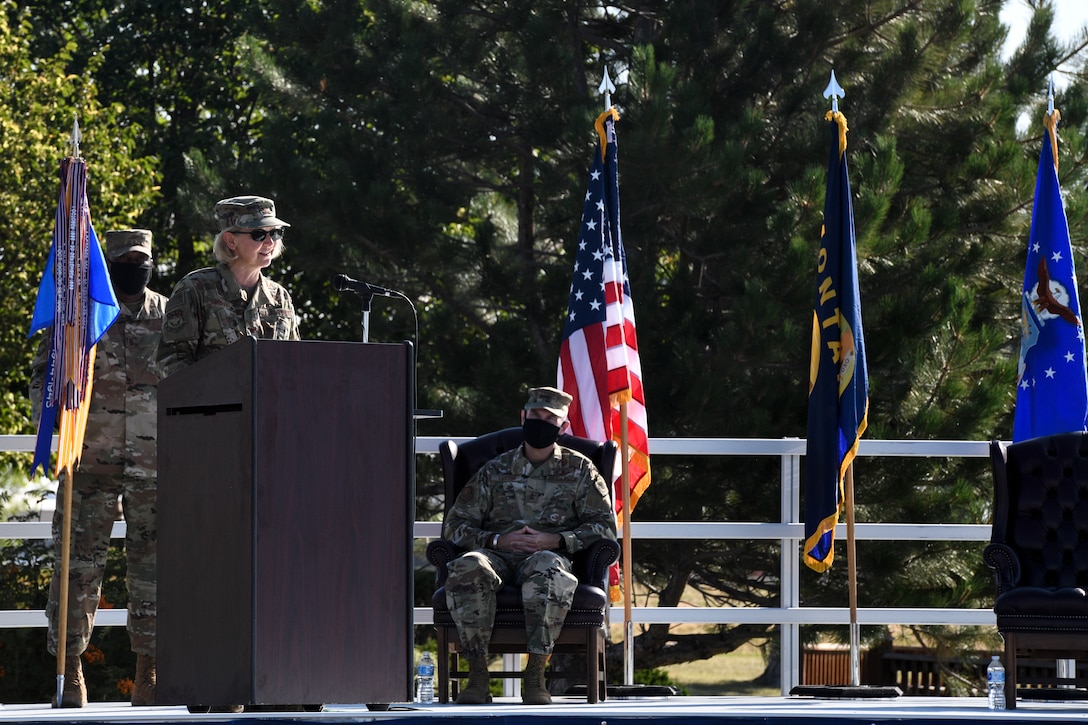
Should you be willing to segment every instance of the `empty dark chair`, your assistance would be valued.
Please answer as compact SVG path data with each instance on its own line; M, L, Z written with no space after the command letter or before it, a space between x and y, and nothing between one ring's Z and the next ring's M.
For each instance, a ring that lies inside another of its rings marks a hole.
M998 629L1005 643L1006 707L1012 710L1019 699L1088 699L1088 676L1059 679L1055 670L1040 671L1017 666L1020 659L1084 659L1088 654L1088 438L1088 434L1076 432L1039 437L1009 445L994 440L990 445L995 493L991 543L984 549L984 561L994 572L996 591L994 607Z

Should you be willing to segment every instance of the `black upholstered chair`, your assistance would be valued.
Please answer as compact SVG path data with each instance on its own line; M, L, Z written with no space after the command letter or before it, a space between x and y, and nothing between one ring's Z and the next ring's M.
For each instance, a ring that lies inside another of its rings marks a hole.
M580 582L561 634L555 644L554 652L584 654L588 703L594 703L606 698L605 651L605 618L609 602L607 592L607 570L619 555L619 545L615 542L604 539L573 556L573 570ZM444 703L457 694L458 679L468 678L467 672L459 672L460 643L455 624L447 605L444 587L448 572L448 563L465 551L440 538L427 546L427 558L436 568L436 590L432 600L437 637L439 702ZM445 441L439 446L444 478L445 508L447 513L461 489L481 466L496 456L522 444L522 428L509 428L488 434L459 445L453 441ZM497 594L496 619L490 646L491 654L527 653L527 639L520 588L506 585ZM558 443L586 454L602 472L612 472L617 448L614 442L603 443L571 436L561 436ZM495 678L522 677L521 671L491 672ZM549 672L548 677L558 677L563 673Z
M1088 674L1082 669L1080 675L1059 679L1055 670L1024 666L1027 660L1085 659L1088 655L1088 441L1088 434L1077 432L1035 438L1010 445L993 440L990 445L995 491L991 542L983 552L984 560L994 572L996 585L995 610L998 630L1005 640L1006 708L1015 709L1016 699L1088 699Z

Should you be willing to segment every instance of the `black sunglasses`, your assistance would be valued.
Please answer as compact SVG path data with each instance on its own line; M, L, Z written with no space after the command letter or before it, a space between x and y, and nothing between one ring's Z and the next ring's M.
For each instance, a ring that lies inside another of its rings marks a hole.
M281 241L284 236L284 231L281 227L269 231L264 229L244 230L237 230L233 233L240 234L248 234L256 242L263 242L267 236L271 236L272 241Z

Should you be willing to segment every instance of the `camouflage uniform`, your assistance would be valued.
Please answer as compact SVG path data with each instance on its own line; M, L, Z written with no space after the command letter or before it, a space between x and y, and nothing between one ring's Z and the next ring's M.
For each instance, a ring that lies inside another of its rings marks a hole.
M71 523L69 593L66 652L70 656L83 654L89 642L99 601L113 523L118 517L118 500L120 496L127 528L125 548L127 566L128 626L132 650L138 654L155 655L156 591L156 480L157 472L156 443L158 370L154 360L167 298L146 288L141 302L120 304L120 315L97 345L93 385L81 462L73 477ZM40 409L51 331L44 333L32 366L30 395L36 410ZM46 610L49 623L47 644L49 652L57 654L60 569L58 557ZM63 531L63 501L59 500L53 521L54 542L59 546Z
M516 530L526 525L538 531L561 534L565 553L574 553L603 538L616 540L616 524L607 485L590 460L578 452L556 445L550 458L537 465L527 459L521 447L503 454L488 462L462 490L446 518L444 537L464 548L473 549L450 563L446 587L447 602L458 629L466 657L472 661L487 655L495 614L495 593L505 581L521 586L530 654L550 654L571 604L577 583L566 554L546 550L529 555L487 549L494 535Z
M263 275L252 295L240 286L227 265L221 262L215 267L200 269L189 274L176 284L167 304L165 320L159 345L158 362L165 376L245 337L282 340L300 340L292 299L286 289Z
M300 340L292 299L286 289L259 273L255 287L247 290L239 284L230 266L237 258L224 240L224 232L241 232L268 227L282 230L291 225L277 217L274 202L264 197L244 195L218 201L214 208L219 231L213 246L219 265L191 272L176 285L169 299L157 358L165 377L245 337L280 340ZM273 259L282 251L282 244L277 240Z

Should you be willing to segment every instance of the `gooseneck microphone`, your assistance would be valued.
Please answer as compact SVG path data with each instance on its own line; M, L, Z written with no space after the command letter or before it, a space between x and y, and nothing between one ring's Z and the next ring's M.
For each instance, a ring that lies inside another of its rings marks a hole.
M332 283L334 288L339 291L351 291L360 295L377 295L389 297L404 297L404 295L398 291L354 279L344 274L338 274L333 278Z

